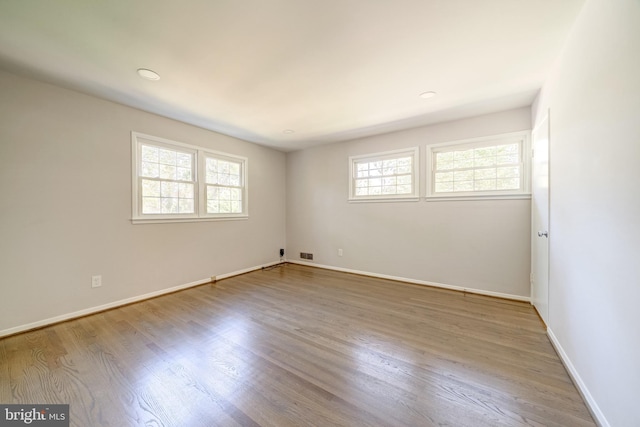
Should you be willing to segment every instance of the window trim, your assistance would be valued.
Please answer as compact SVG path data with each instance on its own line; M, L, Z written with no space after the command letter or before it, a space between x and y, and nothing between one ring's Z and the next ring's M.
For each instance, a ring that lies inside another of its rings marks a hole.
M248 217L248 205L247 172L248 159L243 157L220 152L216 151L203 149L199 158L199 169L202 173L202 185L198 185L199 193L199 204L200 212L202 212L201 217L211 219L235 219ZM240 173L241 186L236 188L240 188L242 195L242 213L223 213L213 214L207 213L207 209L206 205L207 199L206 197L207 185L213 185L206 182L206 158L213 158L219 160L230 162L236 162L240 163L241 172Z
M419 146L401 149L360 155L349 156L349 187L348 202L363 202L367 203L376 202L389 202L420 201L420 161ZM364 161L375 161L393 158L405 157L408 156L412 157L412 173L411 171L413 191L411 194L381 195L355 196L355 167L356 163Z
M245 157L209 149L138 132L131 131L131 144L132 162L131 166L132 180L132 193L131 220L133 224L192 222L228 220L243 220L249 218L248 205L248 159ZM194 214L141 214L141 196L139 169L140 163L140 148L145 142L150 145L164 147L175 150L193 153L194 183ZM222 214L212 214L206 213L205 199L206 183L206 169L205 164L206 156L228 161L238 161L241 165L241 175L243 198L242 213Z
M521 131L446 142L427 145L425 150L426 180L426 190L425 201L458 200L494 200L527 199L531 199L531 182L530 173L531 163L530 130L525 131ZM434 188L434 168L435 154L440 148L449 147L462 148L479 147L485 144L487 146L498 145L509 140L513 141L515 139L520 139L521 148L522 178L522 187L518 190L509 190L473 191L450 193L435 193Z

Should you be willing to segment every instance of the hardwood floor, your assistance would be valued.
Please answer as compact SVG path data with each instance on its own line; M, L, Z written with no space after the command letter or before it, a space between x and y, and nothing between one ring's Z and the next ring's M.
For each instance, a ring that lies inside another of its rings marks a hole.
M595 426L591 416L547 338L541 322L529 304L400 283L290 264L272 270L258 271L0 340L0 403L70 403L71 425L78 426L443 426Z

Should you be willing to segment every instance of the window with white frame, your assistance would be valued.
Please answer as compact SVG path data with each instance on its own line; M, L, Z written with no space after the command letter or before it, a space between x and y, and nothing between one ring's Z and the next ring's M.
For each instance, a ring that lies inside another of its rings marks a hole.
M526 197L530 196L529 171L530 158L529 153L528 132L513 133L431 145L427 146L427 198L511 198Z
M132 155L133 159L132 184L132 218L134 222L178 221L186 221L212 219L230 219L247 217L246 158L218 152L153 136L132 132Z
M243 211L243 166L244 162L242 160L229 158L225 156L214 156L205 152L206 182L206 189L205 193L206 201L206 210L207 214L241 214Z
M419 195L418 176L419 167L418 162L420 150L416 147L407 149L349 157L350 169L350 189L349 200L354 201L401 200L417 200Z
M163 144L156 144L140 143L139 147L140 157L140 163L138 171L138 178L140 194L140 215L170 215L174 214L191 215L195 214L195 189L196 179L195 174L196 170L195 163L196 152L182 147L174 147Z

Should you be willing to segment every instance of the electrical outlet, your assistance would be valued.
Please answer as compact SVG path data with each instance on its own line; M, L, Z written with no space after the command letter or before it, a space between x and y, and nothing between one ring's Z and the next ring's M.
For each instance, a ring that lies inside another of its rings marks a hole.
M343 255L343 249L339 248L341 249L338 249L338 256L342 257Z
M102 279L101 275L95 275L97 276L92 276L91 285L92 288L102 287Z

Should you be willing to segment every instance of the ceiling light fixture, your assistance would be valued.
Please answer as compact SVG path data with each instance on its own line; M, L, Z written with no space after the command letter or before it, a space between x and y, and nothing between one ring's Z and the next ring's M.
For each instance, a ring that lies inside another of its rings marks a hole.
M420 94L419 96L424 99L428 99L433 97L436 96L436 92L432 91L428 91Z
M291 134L295 133L295 131L290 129L287 129L283 130L283 133L286 134Z
M159 74L152 70L143 68L138 68L137 71L138 75L143 78L147 80L153 81L157 81L161 79L160 78Z

